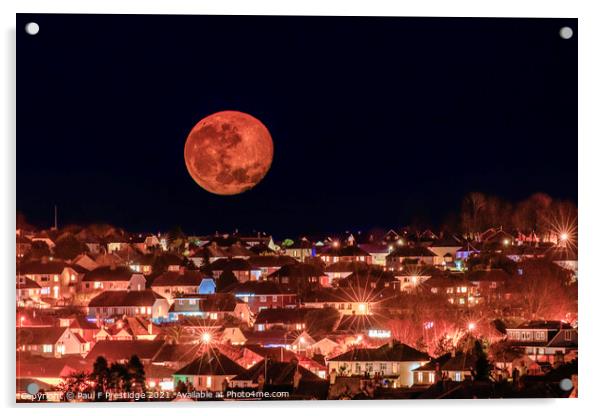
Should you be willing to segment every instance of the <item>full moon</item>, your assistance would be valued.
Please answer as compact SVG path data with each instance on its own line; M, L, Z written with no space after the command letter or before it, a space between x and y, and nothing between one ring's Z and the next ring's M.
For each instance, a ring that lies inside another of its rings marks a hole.
M189 173L196 183L209 192L220 195L232 195L244 192L252 188L263 179L271 165L273 157L273 144L271 136L267 128L256 118L246 113L235 111L222 111L210 115L204 118L193 127L187 138L184 150L185 162Z

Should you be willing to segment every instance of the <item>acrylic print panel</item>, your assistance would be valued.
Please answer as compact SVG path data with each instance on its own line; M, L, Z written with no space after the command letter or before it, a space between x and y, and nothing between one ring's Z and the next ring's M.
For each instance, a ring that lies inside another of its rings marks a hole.
M16 401L23 402L400 399L577 397L577 21L573 19L97 15L17 15L18 126L16 264Z

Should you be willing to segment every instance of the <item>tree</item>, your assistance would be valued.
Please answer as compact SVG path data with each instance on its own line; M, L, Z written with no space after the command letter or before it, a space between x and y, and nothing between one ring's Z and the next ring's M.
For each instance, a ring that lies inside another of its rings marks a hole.
M487 355L484 350L481 340L476 340L474 344L473 353L476 356L475 367L473 371L473 376L474 380L479 381L490 381L491 373L493 369L493 365L488 359Z
M437 357L452 352L454 348L453 341L449 335L445 334L439 338L436 342L434 350L434 356Z
M79 241L72 235L66 235L58 240L54 248L54 254L58 257L63 259L70 260L83 253L87 252L87 246L83 243Z
M59 389L63 392L63 397L67 400L79 400L79 395L83 393L88 393L92 391L91 387L90 378L88 373L83 371L74 372L67 376L67 378L59 385Z
M129 360L126 366L132 382L132 387L134 387L136 391L140 392L146 390L146 379L144 366L137 355L133 355Z
M323 309L313 310L307 313L306 318L306 329L312 334L322 334L331 332L340 319L340 313L334 308L328 307Z
M170 230L167 236L168 246L169 250L179 252L181 252L184 248L186 240L186 236L179 225Z
M102 356L98 356L93 365L93 370L89 378L94 382L94 389L97 394L95 396L96 400L102 401L106 400L106 395L104 394L107 390L109 386L110 381L110 377L109 366L106 358Z
M109 369L109 384L111 389L115 391L122 392L131 392L131 376L126 366L122 364L118 363L112 363Z
M222 291L229 286L239 282L238 281L237 278L231 270L224 270L221 274L219 278L216 283L216 289L218 292Z
M470 235L481 230L483 224L482 220L486 206L486 197L484 194L476 192L472 192L465 197L462 203L461 218L463 230L469 235Z

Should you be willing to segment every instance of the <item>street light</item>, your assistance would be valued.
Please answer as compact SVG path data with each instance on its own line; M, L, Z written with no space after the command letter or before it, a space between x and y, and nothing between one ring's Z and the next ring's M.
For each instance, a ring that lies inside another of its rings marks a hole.
M471 323L468 323L467 327L469 331L474 331L472 330L476 329L476 324L473 322L469 322Z
M212 338L210 333L209 332L205 332L201 335L201 339L203 343L208 344L211 342L211 338Z

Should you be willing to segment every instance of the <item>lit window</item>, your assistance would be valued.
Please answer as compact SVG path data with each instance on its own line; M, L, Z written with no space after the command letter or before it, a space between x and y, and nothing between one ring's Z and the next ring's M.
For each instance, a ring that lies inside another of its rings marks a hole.
M423 373L421 372L417 372L417 381L418 383L422 383L423 381Z
M219 319L218 318L218 314L216 312L212 312L211 314L210 312L210 319L215 320Z
M212 378L211 376L207 376L206 381L206 386L209 390L211 388L212 384Z
M267 297L265 296L260 296L260 302L267 302Z
M431 384L435 382L435 373L431 372L429 372L428 376L428 380Z
M43 352L47 353L51 353L53 350L53 345L49 344L45 344L44 346L43 344Z

